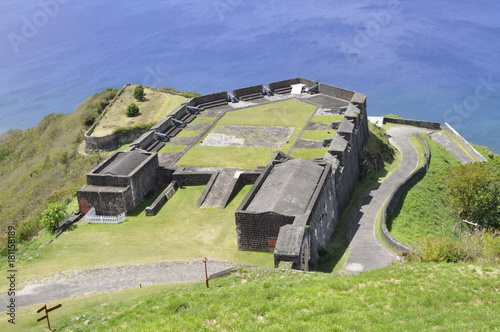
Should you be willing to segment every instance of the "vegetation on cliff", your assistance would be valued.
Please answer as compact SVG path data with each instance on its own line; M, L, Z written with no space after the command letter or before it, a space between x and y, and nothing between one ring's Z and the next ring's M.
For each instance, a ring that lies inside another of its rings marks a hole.
M49 114L38 125L26 130L12 130L6 133L0 143L0 186L2 190L0 194L0 245L3 251L5 247L5 230L8 225L15 225L17 229L18 243L26 240L36 235L41 228L40 222L41 214L51 202L70 202L76 192L85 182L85 174L102 160L101 155L83 155L78 153L79 146L83 143L84 132L88 129L89 119L95 115L117 92L113 89L107 89L86 99L72 114Z

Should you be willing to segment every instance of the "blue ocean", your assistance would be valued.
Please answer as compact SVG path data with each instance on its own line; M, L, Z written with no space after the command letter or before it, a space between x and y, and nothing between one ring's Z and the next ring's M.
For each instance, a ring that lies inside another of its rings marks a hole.
M325 0L296 1L258 0L251 1L233 0L96 1L48 0L25 1L3 0L0 4L0 109L2 116L0 133L15 128L25 129L38 123L45 115L55 112L70 113L85 98L108 87L120 88L127 83L136 83L159 87L172 86L178 89L209 93L300 76L363 93L368 96L369 115L397 114L410 118L448 122L473 143L485 145L500 154L500 92L500 1L442 0L335 1Z

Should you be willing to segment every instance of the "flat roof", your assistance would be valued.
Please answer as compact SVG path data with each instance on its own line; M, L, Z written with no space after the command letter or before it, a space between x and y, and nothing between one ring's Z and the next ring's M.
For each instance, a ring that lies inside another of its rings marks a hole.
M125 176L130 174L134 170L142 163L152 155L136 151L131 151L129 152L122 152L118 153L111 157L107 165L101 169L96 170L93 174L110 175L118 175Z
M311 160L299 159L292 159L279 164L276 164L247 208L248 211L263 212L271 211L286 215L303 215L310 201L324 170L324 166L319 165Z

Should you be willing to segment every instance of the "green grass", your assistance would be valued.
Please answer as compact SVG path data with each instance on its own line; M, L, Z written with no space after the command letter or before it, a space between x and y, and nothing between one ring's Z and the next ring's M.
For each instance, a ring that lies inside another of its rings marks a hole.
M425 164L426 159L424 155L426 154L425 148L421 141L416 137L410 137L409 139L411 144L414 146L417 151L418 156L419 160L416 168L418 169L419 168Z
M194 137L198 136L203 132L196 130L183 129L174 137L178 138L189 137Z
M29 250L17 253L19 258L18 269L23 275L23 282L34 276L47 275L60 271L106 266L162 261L189 259L207 256L223 260L271 267L273 263L272 254L242 251L237 250L234 215L235 210L251 187L247 185L224 210L216 208L195 208L196 204L204 189L204 185L179 190L155 217L146 217L143 210L152 200L147 201L143 204L121 224L111 225L78 223L75 229L64 233L57 239L41 248L39 243ZM48 242L46 237L39 242Z
M490 160L493 155L494 157L494 154L488 147L480 145L472 144L471 142L471 144L486 160Z
M170 144L166 143L163 148L158 151L158 154L168 153L183 152L186 147L186 146Z
M334 121L340 121L345 117L342 115L316 115L318 116L314 116L311 120L311 122L318 122L323 123L330 124Z
M430 264L407 263L352 276L315 273L302 273L294 271L276 272L260 270L240 270L225 278L211 280L211 288L206 289L203 283L164 289L159 288L156 295L145 289L145 297L138 297L136 293L131 293L131 299L127 300L125 295L119 294L116 300L104 295L101 302L98 296L86 303L70 302L77 312L62 311L53 313L53 326L59 330L80 331L256 331L425 331L433 330L454 331L493 331L500 326L500 302L498 298L498 278L500 271L498 265ZM23 330L35 326L36 313L31 311L18 317L25 325ZM0 326L6 327L5 318ZM35 331L43 329L38 326Z
M219 126L229 125L238 126L275 126L292 127L301 129L306 125L309 118L317 107L292 99L283 101L247 108L237 110L226 113L217 124Z
M217 123L215 129L218 126L254 126L267 127L272 126L293 127L294 130L287 143L280 147L279 150L286 152L290 149L308 120L315 110L314 106L295 100L284 101L227 112ZM178 162L179 165L202 166L253 169L257 166L266 165L270 160L271 156L271 152L269 148L259 147L220 147L202 146L198 143L187 152ZM211 132L208 132L199 140L201 141Z
M301 148L297 148L292 150L292 152L290 156L293 158L312 159L316 158L317 157L324 157L327 151L326 149L315 149Z
M429 169L425 177L418 183L403 197L404 201L401 208L396 211L394 216L388 220L388 227L392 235L402 242L411 246L417 243L418 239L430 234L438 236L450 236L454 225L458 221L456 216L453 214L448 202L445 187L438 181L448 167L457 165L460 163L443 148L427 137L426 139L431 151L431 159Z
M270 162L271 154L271 150L268 148L252 148L230 147L216 147L195 145L176 163L180 165L229 168L253 169L257 166L263 166Z
M332 129L328 130L304 130L299 138L306 139L320 141L322 141L327 138L331 138L335 136L337 131L335 130Z

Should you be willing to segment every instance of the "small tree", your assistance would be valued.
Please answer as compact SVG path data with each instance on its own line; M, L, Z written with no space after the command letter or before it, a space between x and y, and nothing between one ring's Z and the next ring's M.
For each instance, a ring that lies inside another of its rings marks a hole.
M145 100L145 91L143 86L141 85L137 85L134 90L133 95L137 101L141 101Z
M134 103L129 104L126 111L126 115L129 117L133 117L138 115L140 110L138 106Z
M51 203L47 208L41 215L41 225L48 231L53 235L57 229L58 223L62 221L65 217L66 211L66 206L62 203Z

